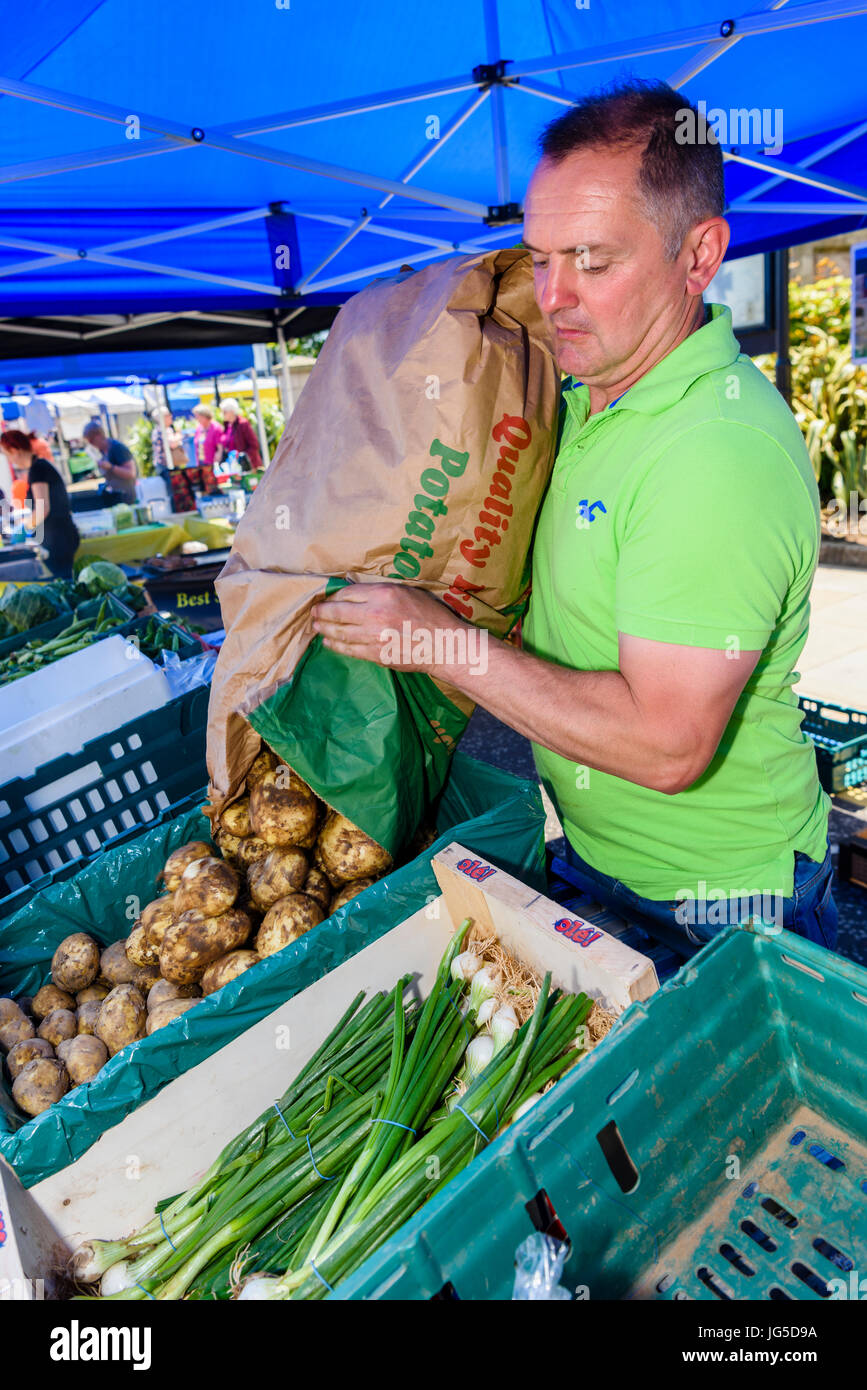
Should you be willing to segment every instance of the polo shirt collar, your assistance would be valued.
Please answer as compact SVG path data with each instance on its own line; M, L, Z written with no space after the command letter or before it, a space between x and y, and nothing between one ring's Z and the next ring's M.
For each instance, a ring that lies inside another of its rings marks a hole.
M698 378L714 370L732 365L740 354L740 348L732 329L731 310L725 305L709 304L710 320L690 335L607 407L609 411L628 409L652 415L660 413L678 401ZM589 388L571 378L567 389L574 388L577 397L589 399Z

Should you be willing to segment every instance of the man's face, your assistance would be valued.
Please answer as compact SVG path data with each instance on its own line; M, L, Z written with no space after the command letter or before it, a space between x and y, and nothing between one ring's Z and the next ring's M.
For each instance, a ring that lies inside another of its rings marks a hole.
M107 437L103 431L99 430L89 431L84 438L94 447L104 453L108 441Z
M660 230L649 220L637 186L640 153L586 148L555 164L544 158L534 171L525 202L524 241L532 250L536 298L551 331L560 369L591 385L615 384L640 366L666 326L676 324L688 308L685 257L667 261Z

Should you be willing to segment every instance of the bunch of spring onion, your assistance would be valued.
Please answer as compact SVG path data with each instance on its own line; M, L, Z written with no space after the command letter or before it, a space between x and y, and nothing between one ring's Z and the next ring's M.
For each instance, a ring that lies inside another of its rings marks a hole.
M361 993L281 1098L224 1149L202 1178L192 1189L160 1204L152 1221L123 1241L89 1241L72 1256L71 1273L78 1282L92 1284L100 1280L101 1297L167 1300L189 1297L228 1297L232 1286L232 1266L239 1252L247 1246L264 1268L283 1269L297 1242L363 1147L384 1094L393 1042L395 1011L399 1011L405 1037L413 1036L419 1010L416 1002L401 1006L408 975L387 995L376 995L363 1006Z
M319 1298L348 1276L546 1086L578 1059L575 1039L593 1004L585 996L552 998L547 977L532 1018L520 1030L510 1008L490 1010L496 984L489 971L461 949L470 924L467 920L450 942L425 1005L402 1003L409 977L360 1008L360 995L280 1101L232 1142L193 1189L162 1204L152 1222L124 1242L91 1242L74 1258L73 1273L83 1281L101 1280L102 1297L171 1299L225 1297L241 1285L241 1298ZM479 1032L483 1016L490 1034Z
M397 1025L387 1088L370 1133L331 1202L317 1215L278 1279L257 1273L243 1282L240 1299L319 1299L358 1269L365 1259L433 1196L550 1083L579 1059L575 1040L593 1005L586 996L550 996L550 975L545 978L532 1017L519 1029L515 1018L504 1017L484 1061L468 1064L466 1057L482 1040L472 1034L484 998L492 994L473 974L468 1010L459 1009L455 995L468 983L460 970L452 970L469 924L463 924L444 957L433 989L420 1014L408 1049ZM441 1111L443 1098L454 1091L456 1063L463 1058L462 1091L450 1111Z

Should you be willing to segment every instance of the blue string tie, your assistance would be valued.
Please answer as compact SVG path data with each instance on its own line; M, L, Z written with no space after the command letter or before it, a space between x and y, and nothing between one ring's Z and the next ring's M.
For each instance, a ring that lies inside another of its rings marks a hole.
M147 1290L142 1284L137 1281L135 1281L137 1287L138 1287L145 1293L147 1297L153 1301L156 1301L154 1295Z
M481 1128L466 1111L460 1104L456 1104L453 1109L460 1112L469 1121L487 1143L491 1141Z
M311 1145L309 1134L307 1136L307 1146L312 1165L318 1177L324 1181L332 1181L337 1180L336 1175L330 1177L321 1173L316 1164Z
M297 1142L296 1136L292 1132L284 1116L277 1103L273 1103L273 1107L293 1141Z
M314 1273L319 1280L329 1292L334 1292L333 1288L318 1270L314 1262L311 1257L309 1262Z
M401 1128L414 1135L418 1132L415 1129L400 1122L382 1118L377 1118L372 1121L373 1124L380 1123L390 1125Z
M172 1250L176 1252L176 1248L173 1243L168 1233L164 1224L162 1213L160 1213L160 1222L163 1233L166 1239L171 1246Z

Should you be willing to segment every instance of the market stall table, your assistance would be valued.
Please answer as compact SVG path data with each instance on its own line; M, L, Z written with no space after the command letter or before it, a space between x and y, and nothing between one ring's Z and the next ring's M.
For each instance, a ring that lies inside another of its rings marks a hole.
M76 553L76 560L87 559L103 559L119 564L130 564L157 554L168 554L178 549L190 538L183 526L170 522L128 528L115 534L90 537L82 541Z

